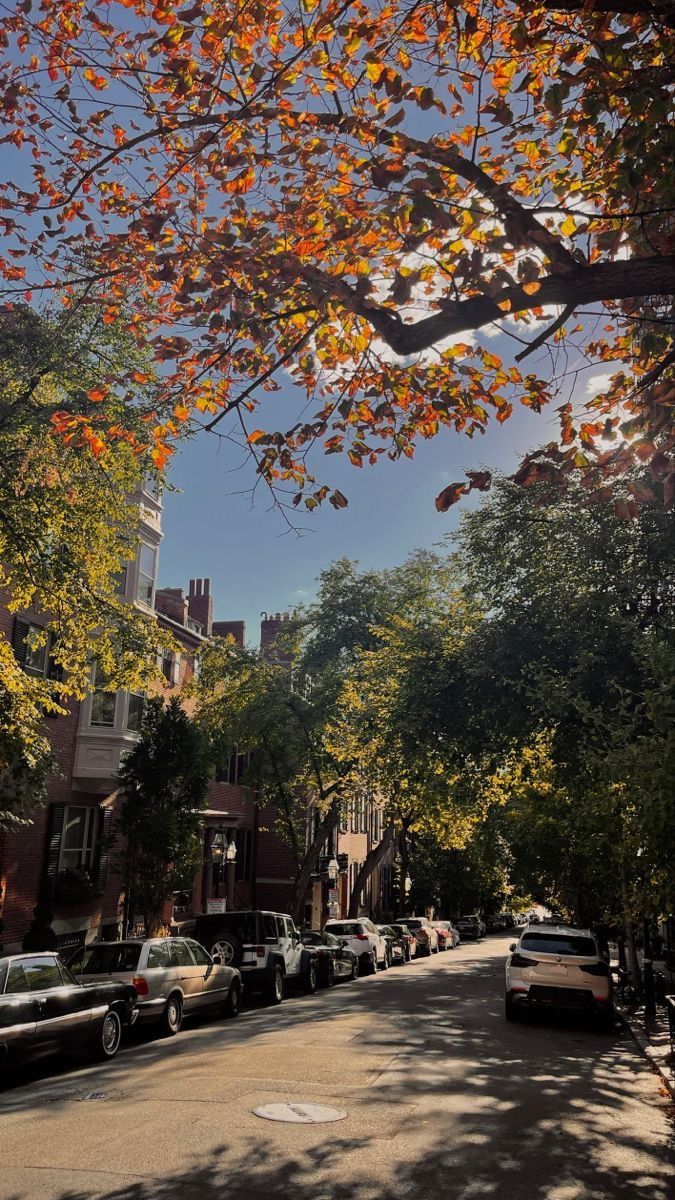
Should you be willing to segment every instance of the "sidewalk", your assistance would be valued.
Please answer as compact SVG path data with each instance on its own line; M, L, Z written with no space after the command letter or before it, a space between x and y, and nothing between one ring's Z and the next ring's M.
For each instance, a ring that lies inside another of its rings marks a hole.
M653 1019L645 1019L643 1007L628 1006L622 1007L617 1004L616 1009L642 1051L661 1077L663 1083L670 1093L675 1099L675 1054L671 1054L667 1011L662 1005L657 1005L657 1016Z

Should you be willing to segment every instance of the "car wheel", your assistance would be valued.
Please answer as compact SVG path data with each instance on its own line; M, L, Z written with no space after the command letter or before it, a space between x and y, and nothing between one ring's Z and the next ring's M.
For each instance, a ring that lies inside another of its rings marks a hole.
M353 981L358 980L360 972L359 967L359 963L357 958L355 958L352 963L350 978L352 982Z
M318 970L316 960L310 961L308 969L305 973L303 980L303 992L306 994L315 994L318 984Z
M241 1008L241 989L238 982L234 981L232 984L223 1008L223 1013L226 1018L234 1018L238 1016Z
M233 934L228 931L225 931L215 936L210 947L210 956L219 955L223 965L228 966L239 966L242 960L243 954L242 946L240 940Z
M181 1029L183 1018L183 1007L181 999L178 995L172 995L167 1001L160 1020L160 1029L163 1036L167 1037L176 1035Z
M380 970L387 970L390 964L388 948L385 949L382 961L380 965Z
M378 970L378 966L377 955L375 951L371 954L370 965L370 974L376 974Z
M106 1061L114 1058L119 1049L122 1035L122 1023L119 1014L112 1009L107 1012L91 1045L91 1054L94 1059L100 1061Z
M327 964L325 985L328 987L333 987L336 981L336 977L335 964L333 960L330 960Z
M278 965L274 971L272 979L265 989L265 996L268 1003L276 1005L280 1004L283 1000L284 996L284 976L281 969Z
M517 1007L507 994L504 1001L504 1013L506 1021L513 1021L517 1020Z

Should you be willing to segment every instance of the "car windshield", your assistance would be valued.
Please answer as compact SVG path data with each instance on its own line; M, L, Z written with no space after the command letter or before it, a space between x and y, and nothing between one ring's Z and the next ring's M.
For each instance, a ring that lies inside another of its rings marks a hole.
M405 923L409 929L417 929L422 928L422 920L410 920Z
M69 969L79 974L109 974L117 972L132 972L136 970L139 961L141 949L141 943L111 943L92 946L83 950L78 950L68 963Z
M324 944L324 940L322 934L318 932L306 931L301 934L301 939L305 944L316 945L320 945Z
M391 926L391 928L395 933L399 934L404 934L408 932L407 926L396 924Z
M542 932L525 934L522 938L520 946L522 950L536 951L540 953L574 956L593 957L597 956L597 948L593 938L581 935L556 936Z
M330 925L330 932L335 935L340 936L353 936L362 932L362 926L358 923L348 923L342 922L340 923L335 923Z

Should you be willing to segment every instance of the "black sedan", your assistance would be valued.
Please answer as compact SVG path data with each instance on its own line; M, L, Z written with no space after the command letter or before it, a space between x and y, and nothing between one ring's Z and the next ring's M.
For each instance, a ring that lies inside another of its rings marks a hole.
M407 959L407 947L403 934L392 926L386 925L382 925L377 927L381 935L386 940L389 952L388 957L391 964L397 963L404 964Z
M359 974L359 961L357 955L340 940L328 931L311 930L302 932L301 939L304 945L313 947L316 951L319 963L319 983L325 986L331 986L340 979L357 979Z
M127 983L113 982L79 983L55 953L36 953L0 957L0 1061L8 1055L24 1056L36 1050L57 1052L77 1045L87 1047L95 1059L104 1060L112 1059L119 1049L123 1026L133 1024L137 1016L135 987Z

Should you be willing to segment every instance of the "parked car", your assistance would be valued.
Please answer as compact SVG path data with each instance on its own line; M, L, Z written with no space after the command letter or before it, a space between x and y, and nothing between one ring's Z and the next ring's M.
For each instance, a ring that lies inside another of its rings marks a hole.
M390 928L399 934L403 940L405 951L405 961L408 962L417 955L418 949L417 939L414 934L406 925L399 923L392 923Z
M614 1017L611 974L609 966L601 954L593 934L588 930L559 926L551 927L540 924L535 928L528 925L523 931L518 942L511 945L505 968L505 1015L507 1020L514 1020L522 1007L565 1009L578 1009L599 1015L609 1025Z
M468 940L478 940L484 936L485 932L485 926L478 914L461 915L457 920L456 925L461 937Z
M428 956L439 951L439 941L437 931L426 917L403 917L398 919L398 923L406 925L416 938L418 949L418 955Z
M406 951L403 936L395 930L392 926L385 925L381 925L377 927L381 935L385 938L388 948L390 966L394 963L404 964L406 961Z
M79 982L55 953L33 953L0 957L0 1060L7 1055L20 1057L39 1049L56 1052L76 1046L86 1046L96 1060L111 1060L119 1050L123 1027L133 1025L138 1015L135 988L127 983L113 981Z
M313 948L304 945L292 917L288 914L256 910L244 910L215 914L204 914L196 917L195 936L213 956L218 956L224 965L238 968L246 991L260 991L270 1003L281 1004L288 984L299 985L305 993L314 994L318 985L319 967L317 954Z
M340 979L356 980L359 975L359 958L349 946L327 930L310 930L301 932L302 944L313 948L318 956L319 976L319 983L324 986L331 986Z
M325 929L344 942L358 956L360 973L365 974L375 972L379 969L385 970L390 965L386 941L378 931L372 921L366 917L344 920L332 919L326 922Z
M160 937L119 942L96 942L78 949L68 960L69 969L85 983L97 982L103 975L133 984L138 997L139 1021L157 1023L165 1036L177 1035L182 1025L184 1016L212 1008L219 1009L223 1016L236 1017L240 1010L242 990L241 975L237 969L221 964L217 955L213 959L201 945L192 939L176 937Z
M450 923L445 921L435 921L431 923L438 933L439 951L443 951L454 948L454 938L450 927Z

